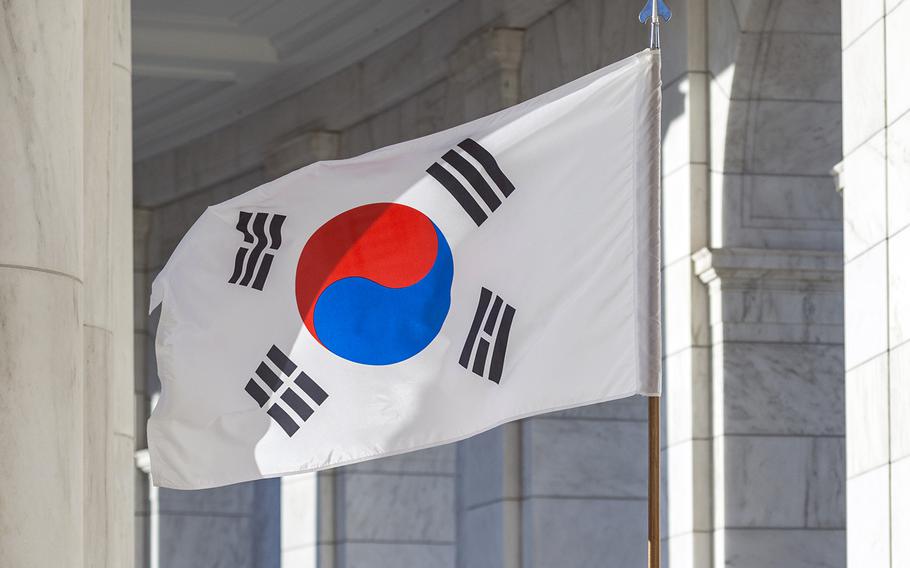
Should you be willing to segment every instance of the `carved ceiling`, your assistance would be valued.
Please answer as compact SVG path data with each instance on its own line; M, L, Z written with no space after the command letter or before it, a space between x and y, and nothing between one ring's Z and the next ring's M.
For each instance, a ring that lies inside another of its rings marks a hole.
M132 0L134 157L141 159L193 139L300 90L349 65L416 28L455 2L455 0Z

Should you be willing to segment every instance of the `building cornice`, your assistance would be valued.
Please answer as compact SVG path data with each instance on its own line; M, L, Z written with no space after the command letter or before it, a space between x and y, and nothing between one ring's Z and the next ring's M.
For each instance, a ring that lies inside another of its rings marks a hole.
M730 284L763 281L770 283L800 282L818 284L830 283L840 285L843 277L843 256L840 252L805 250L734 248L711 249L703 248L692 255L695 273L703 283L710 284L716 280L726 285Z

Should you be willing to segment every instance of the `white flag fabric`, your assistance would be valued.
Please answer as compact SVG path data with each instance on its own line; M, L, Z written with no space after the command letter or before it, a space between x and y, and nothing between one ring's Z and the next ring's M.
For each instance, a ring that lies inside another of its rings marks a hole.
M348 159L315 163L208 209L187 233L153 284L151 307L162 306L155 342L162 394L147 425L153 481L163 487L195 489L321 469L453 442L521 417L635 395L659 395L659 53L645 51L521 104L452 129Z

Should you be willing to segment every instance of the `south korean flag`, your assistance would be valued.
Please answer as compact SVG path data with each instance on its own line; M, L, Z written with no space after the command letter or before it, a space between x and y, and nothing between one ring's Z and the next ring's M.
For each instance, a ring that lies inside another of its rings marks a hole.
M321 469L453 442L518 418L638 394L659 394L658 205L660 96L659 55L648 50L506 110L439 133L344 160L315 163L206 210L179 245L152 286L152 308L161 307L156 343L162 393L147 426L153 479L158 486L193 489Z

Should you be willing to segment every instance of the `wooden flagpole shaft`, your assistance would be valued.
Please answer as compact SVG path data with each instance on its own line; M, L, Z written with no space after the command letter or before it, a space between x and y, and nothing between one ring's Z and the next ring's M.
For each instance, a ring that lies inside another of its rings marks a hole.
M660 397L648 397L648 429L649 433L648 462L648 568L660 568L661 564L660 545Z
M648 398L648 531L647 564L648 568L661 568L660 528L660 396L653 396ZM660 30L661 6L664 11L663 16L667 22L672 15L668 7L660 0L647 0L645 7L639 14L639 22L646 23L650 18L650 49L655 51L658 58L660 57ZM648 4L650 4L650 14L648 14ZM660 155L656 157L660 163Z
M660 397L654 396L648 398L648 564L648 568L661 568L660 529ZM651 50L660 50L660 14L658 0L651 0L651 23L650 46ZM670 17L668 9L666 18Z

